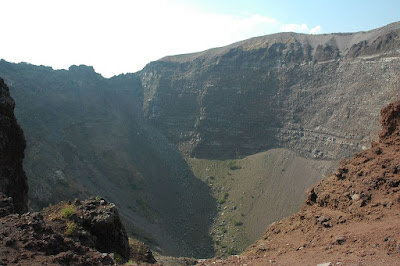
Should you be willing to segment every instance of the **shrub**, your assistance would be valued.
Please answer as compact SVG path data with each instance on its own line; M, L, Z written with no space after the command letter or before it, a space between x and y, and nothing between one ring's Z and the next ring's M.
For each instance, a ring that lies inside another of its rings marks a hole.
M74 233L75 232L77 227L76 223L72 222L67 222L67 225L65 233L66 235L70 235Z
M236 163L236 161L231 161L228 163L228 168L229 166L230 170L237 170L242 168L241 166Z
M114 257L114 261L118 264L120 265L124 263L125 261L123 257L118 253L113 253Z
M224 204L226 201L229 195L227 192L225 192L222 197L218 202L220 203L218 204Z
M233 224L236 226L240 226L243 225L243 222L235 220L233 220Z
M237 255L239 252L235 249L233 247L229 249L228 254L231 255Z
M62 218L66 219L70 219L76 212L75 208L71 205L66 205L60 212Z

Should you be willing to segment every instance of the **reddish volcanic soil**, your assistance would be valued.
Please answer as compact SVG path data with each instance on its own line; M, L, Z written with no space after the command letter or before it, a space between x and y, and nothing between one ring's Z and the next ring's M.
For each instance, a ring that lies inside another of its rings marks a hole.
M400 100L384 108L381 112L382 131L379 137L379 142L372 143L371 148L357 154L351 159L342 161L337 172L313 187L307 193L307 199L305 204L299 212L279 222L272 224L261 239L251 246L242 255L230 257L226 260L208 260L200 263L204 265L266 265L270 264L287 265L316 265L326 263L326 265L400 265L400 120Z

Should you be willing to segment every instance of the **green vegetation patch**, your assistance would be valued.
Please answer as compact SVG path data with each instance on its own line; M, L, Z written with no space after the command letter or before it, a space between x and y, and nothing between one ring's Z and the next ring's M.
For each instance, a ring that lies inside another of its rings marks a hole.
M222 197L218 202L220 203L218 204L224 204L226 201L229 195L229 193L225 192Z
M235 161L229 161L228 164L229 169L232 170L238 170L243 168Z
M240 253L239 251L232 247L232 248L229 249L228 252L229 255L236 255Z
M113 253L114 261L118 264L120 265L124 263L125 261L123 257L118 253Z
M242 226L243 224L243 222L237 220L233 220L233 221L234 226Z
M73 207L75 206L70 205L66 205L62 210L61 208L60 214L62 218L67 219L71 219L71 218L76 212L75 208Z
M77 227L76 223L68 221L67 224L66 230L65 233L67 235L71 235L76 231Z

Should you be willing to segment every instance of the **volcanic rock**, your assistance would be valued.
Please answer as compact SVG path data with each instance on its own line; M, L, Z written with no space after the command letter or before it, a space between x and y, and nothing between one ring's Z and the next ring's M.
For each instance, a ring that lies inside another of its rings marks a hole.
M26 145L24 135L21 128L18 124L14 115L15 102L10 96L9 90L3 79L0 79L0 163L0 190L1 206L7 201L7 209L11 210L12 209L19 213L27 212L28 191L27 178L23 169L22 163L24 158L24 150ZM2 211L2 215L8 213ZM11 197L11 199L6 198Z
M104 200L97 200L93 199L84 201L76 206L65 201L57 205L47 207L40 213L11 214L0 219L0 264L29 263L43 263L67 265L113 265L115 261L122 262L127 261L130 256L130 249L127 236L119 217L118 212L114 204L108 203Z
M58 265L113 265L115 261L107 254L103 254L95 250L84 246L77 242L65 237L63 232L61 235L45 222L41 214L37 213L26 213L22 215L15 214L0 218L1 227L0 228L0 264L3 265L29 264L33 265L37 264Z

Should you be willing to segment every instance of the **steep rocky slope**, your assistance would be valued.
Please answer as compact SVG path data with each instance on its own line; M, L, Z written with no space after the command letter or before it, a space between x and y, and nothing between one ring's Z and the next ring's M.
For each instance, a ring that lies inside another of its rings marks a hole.
M247 243L255 241L266 225L287 215L300 206L304 196L296 190L300 184L308 185L324 176L340 160L367 147L378 131L378 112L383 106L397 97L400 83L400 23L394 23L382 28L358 33L315 35L283 33L250 39L224 47L193 54L167 57L151 63L137 73L105 79L86 66L73 66L68 70L56 70L46 67L0 61L0 75L6 80L17 103L16 114L27 135L27 155L24 164L30 179L30 197L35 208L73 197L85 198L89 195L105 197L117 205L130 233L151 244L154 248L167 254L203 257L212 256L218 238L231 243L223 252L234 250L240 252L245 243L232 242L232 237L215 230L222 219L224 206L217 203L230 184L218 181L211 187L204 169L198 168L196 159L202 159L206 165L218 159L222 165L233 159L242 159L258 169L264 164L265 170L253 171L246 167L235 172L234 178L242 183L248 181L246 189L262 184L262 190L256 195L270 205L266 209L270 210L277 204L282 207L283 212L258 212L257 197L247 199L250 209L242 227ZM283 179L269 159L262 163L260 152L267 152L273 159L283 155L293 161L281 164L293 168L283 170ZM247 191L234 190L226 203L239 206L239 194ZM274 194L278 199L268 200L268 190L274 187L285 188L285 192ZM254 220L261 220L261 227L255 228ZM209 231L218 232L212 237L208 235ZM303 159L308 163L297 163ZM268 176L262 172L272 172Z
M28 199L27 195L28 189L27 182L27 178L23 169L24 150L26 145L24 136L22 130L18 124L14 115L14 109L15 105L14 100L10 97L9 90L3 79L0 79L0 164L0 217L6 214L12 213L15 211L21 213L27 211L27 207Z
M151 125L144 122L141 113L141 86L135 74L124 75L108 80L103 78L90 67L82 66L73 66L68 70L55 71L47 67L39 67L26 64L13 64L0 61L0 75L6 79L19 106L16 113L26 133L28 146L26 153L25 168L30 179L30 195L35 209L39 209L48 204L76 197L101 196L116 204L130 234L152 244L154 248L172 255L181 255L203 257L212 255L212 241L208 234L208 229L216 209L214 200L209 194L208 187L192 175L187 165L175 147Z
M400 236L398 230L400 223L400 170L400 100L382 109L381 116L382 129L378 142L373 142L370 149L358 153L351 159L343 160L336 173L309 189L306 202L301 211L283 220L271 225L261 239L247 249L241 256L233 257L226 261L209 261L204 264L236 265L243 264L251 265L282 264L293 264L312 265L329 262L334 266L338 263L346 265L354 264L361 265L396 265L400 259Z
M125 229L122 224L117 210L114 204L110 204L103 199L82 201L75 200L73 205L69 203L62 203L56 206L51 206L39 213L33 213L27 212L27 203L28 193L27 178L23 170L22 161L24 157L25 141L23 133L14 116L14 102L4 81L0 78L0 120L1 124L0 131L0 156L1 162L0 171L0 265L20 265L35 264L58 265L114 265L119 258L121 262L128 260L132 254ZM108 254L113 252L113 257Z

